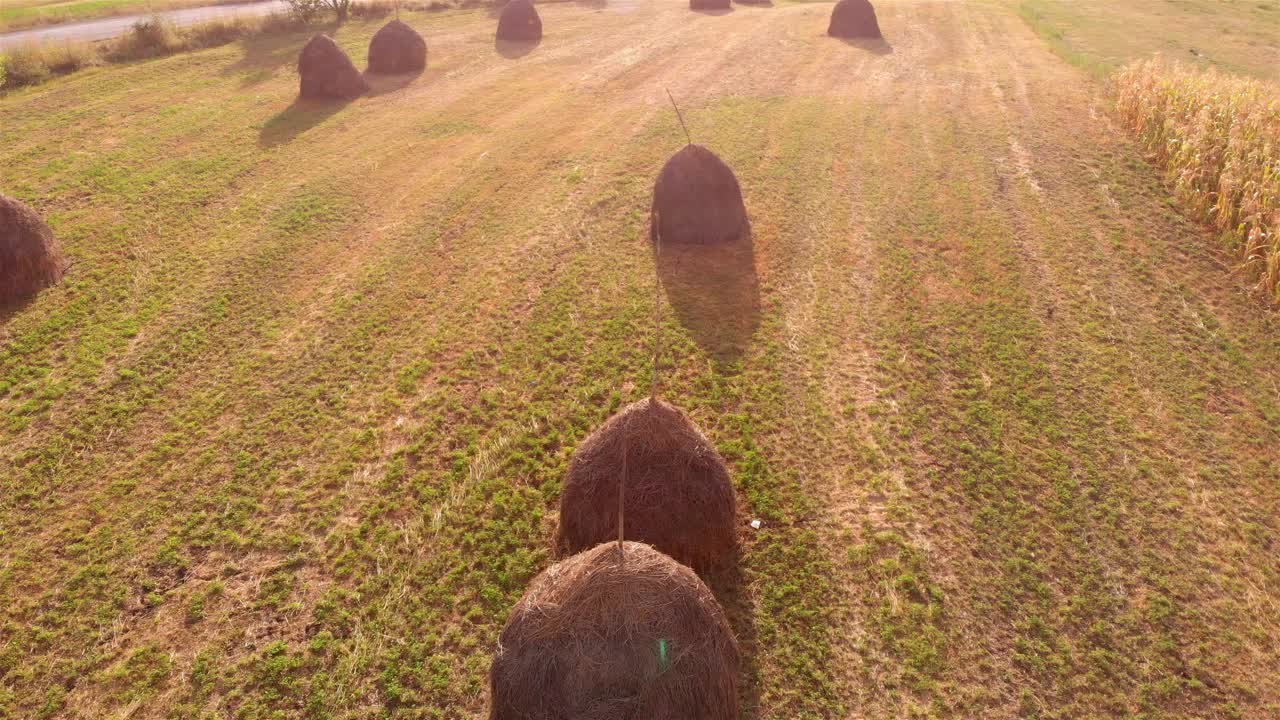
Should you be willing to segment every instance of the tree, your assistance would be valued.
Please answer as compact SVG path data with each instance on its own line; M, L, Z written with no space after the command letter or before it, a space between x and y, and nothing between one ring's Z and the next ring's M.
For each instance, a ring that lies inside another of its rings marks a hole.
M319 13L327 9L333 11L339 22L345 21L349 16L352 0L287 0L290 12L294 15L305 21L311 20Z
M345 21L348 17L352 2L352 0L323 0L324 4L333 10L339 22Z
M311 21L323 8L324 0L287 0L289 8L289 12L296 17L303 21Z

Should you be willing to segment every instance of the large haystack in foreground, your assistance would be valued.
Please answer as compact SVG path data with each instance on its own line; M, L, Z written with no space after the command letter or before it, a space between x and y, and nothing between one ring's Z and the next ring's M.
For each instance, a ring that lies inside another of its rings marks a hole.
M26 204L16 199L0 195L0 307L24 301L40 291L61 281L66 264L52 231L37 213Z
M497 39L502 41L522 43L531 43L540 41L542 36L542 23L540 17L530 0L511 0L504 8L500 16L497 31Z
M403 74L423 71L426 67L427 47L424 38L414 29L400 20L393 20L380 29L371 39L368 51L368 72L380 74Z
M625 407L580 444L571 460L561 496L557 544L562 552L579 552L617 536L618 491L625 465L625 501L624 530L627 539L648 543L681 562L700 570L720 568L732 561L736 548L736 495L723 458L684 413L666 402L645 399Z
M646 545L627 541L622 552L615 541L563 560L537 577L513 611L501 635L490 673L491 701L490 720L633 720L736 720L738 714L737 682L740 658L732 630L713 595L692 571Z
M671 157L661 170L654 187L651 221L651 239L657 241L660 234L661 244L712 244L740 240L749 233L749 223L739 184L731 169L715 154L703 146L690 144Z
M369 88L363 76L351 60L332 38L319 33L307 43L300 54L297 68L301 79L300 88L301 97L311 99L350 99L364 94Z
M844 38L868 38L877 39L882 37L875 11L869 0L840 0L833 9L828 30L829 36Z

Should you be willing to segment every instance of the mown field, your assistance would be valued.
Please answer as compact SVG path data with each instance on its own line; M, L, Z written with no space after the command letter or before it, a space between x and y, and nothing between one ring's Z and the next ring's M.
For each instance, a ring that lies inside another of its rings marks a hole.
M1280 0L1126 0L1120 3L1107 0L1019 0L1019 12L1038 30L1051 47L1069 61L1101 77L1134 59L1158 53L1164 57L1199 66L1211 67L1274 81L1280 80Z
M305 36L266 37L195 54L87 71L0 97L0 187L44 212L74 263L64 284L0 320L0 718L483 718L489 657L508 611L549 555L560 480L576 443L622 404L648 394L655 268L646 235L652 178L685 139L665 94L678 98L694 139L716 150L738 173L754 228L754 257L697 293L664 293L663 395L689 412L731 463L744 517L741 583L723 596L744 653L743 700L747 718L1276 718L1280 703L1280 320L1181 212L1085 72L1058 57L1009 1L887 0L877 3L887 43L847 43L824 37L829 3L744 7L716 16L667 0L547 5L543 43L525 55L495 49L486 11L403 15L429 39L429 69L418 78L380 81L368 98L322 107L297 104L293 63ZM345 24L335 36L361 64L374 21Z

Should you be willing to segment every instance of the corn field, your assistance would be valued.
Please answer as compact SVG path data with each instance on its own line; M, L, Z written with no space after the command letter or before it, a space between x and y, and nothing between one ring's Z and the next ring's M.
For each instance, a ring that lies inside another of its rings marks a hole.
M1239 253L1243 270L1280 303L1280 87L1260 81L1185 66L1156 58L1131 64L1114 75L1113 81L1119 115L1166 171L1166 177L1194 213L1217 228L1223 240Z

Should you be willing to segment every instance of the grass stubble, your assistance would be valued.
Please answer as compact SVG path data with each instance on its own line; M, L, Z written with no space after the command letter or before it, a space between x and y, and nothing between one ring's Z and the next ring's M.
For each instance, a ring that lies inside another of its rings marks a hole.
M481 13L431 14L431 68L413 84L330 110L291 105L296 83L288 68L305 36L270 37L64 78L1 98L7 145L0 182L41 205L77 266L66 283L4 322L0 368L0 526L0 717L478 717L493 640L529 579L547 563L558 483L576 443L623 404L649 391L653 266L644 238L652 176L684 137L659 87L673 87L695 135L735 168L753 220L761 300L759 329L741 358L725 364L695 341L696 314L666 312L663 394L689 412L730 462L744 512L763 526L744 535L743 580L730 612L744 649L747 717L1274 717L1277 589L1277 337L1274 319L1224 279L1136 146L1110 124L1076 71L1059 63L1006 8L952 3L893 3L881 16L895 52L882 56L820 37L826 6L744 7L725 17L693 17L678 3L620 15L550 7L544 46L517 62L492 54L492 21ZM378 23L351 22L338 30L338 42L357 55ZM635 46L634 23L652 25L658 45Z

